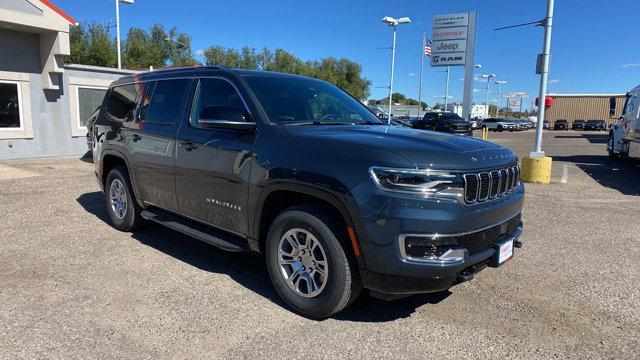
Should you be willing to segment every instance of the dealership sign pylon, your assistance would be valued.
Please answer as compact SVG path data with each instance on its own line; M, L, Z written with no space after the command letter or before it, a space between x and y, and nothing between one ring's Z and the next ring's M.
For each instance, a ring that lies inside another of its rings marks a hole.
M476 27L478 16L476 12L470 12L466 13L450 14L434 16L432 22L432 56L430 61L431 67L454 66L465 66L463 103L463 117L468 120L470 119L470 111L473 93L473 85L475 58L476 32Z

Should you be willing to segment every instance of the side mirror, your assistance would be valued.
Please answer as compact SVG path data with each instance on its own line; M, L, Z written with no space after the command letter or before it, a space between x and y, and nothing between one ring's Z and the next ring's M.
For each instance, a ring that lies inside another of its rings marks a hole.
M197 122L198 126L204 128L211 128L226 129L244 131L249 130L254 128L256 124L250 114L244 111L242 108L233 106L208 106L202 109Z

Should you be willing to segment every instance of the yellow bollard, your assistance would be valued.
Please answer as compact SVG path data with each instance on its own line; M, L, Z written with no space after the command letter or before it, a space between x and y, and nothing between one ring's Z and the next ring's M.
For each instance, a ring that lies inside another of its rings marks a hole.
M488 138L488 129L487 127L483 127L482 130L482 138L483 140L487 140Z
M552 157L537 157L533 158L525 155L521 160L521 180L530 183L549 184L551 179Z

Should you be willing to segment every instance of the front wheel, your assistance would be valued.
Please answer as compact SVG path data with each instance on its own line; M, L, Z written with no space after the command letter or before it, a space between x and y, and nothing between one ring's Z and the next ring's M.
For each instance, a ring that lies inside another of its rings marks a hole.
M265 246L266 261L270 277L278 294L296 311L311 318L325 318L342 310L357 297L362 287L355 261L347 249L343 230L326 209L310 205L303 205L287 209L276 218L270 227Z

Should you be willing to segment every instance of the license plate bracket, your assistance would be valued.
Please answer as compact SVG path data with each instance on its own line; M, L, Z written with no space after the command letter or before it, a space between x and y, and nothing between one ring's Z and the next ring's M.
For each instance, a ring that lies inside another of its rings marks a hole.
M509 239L509 240L498 243L494 245L495 252L490 262L492 267L498 267L505 264L509 260L513 257L514 239Z

